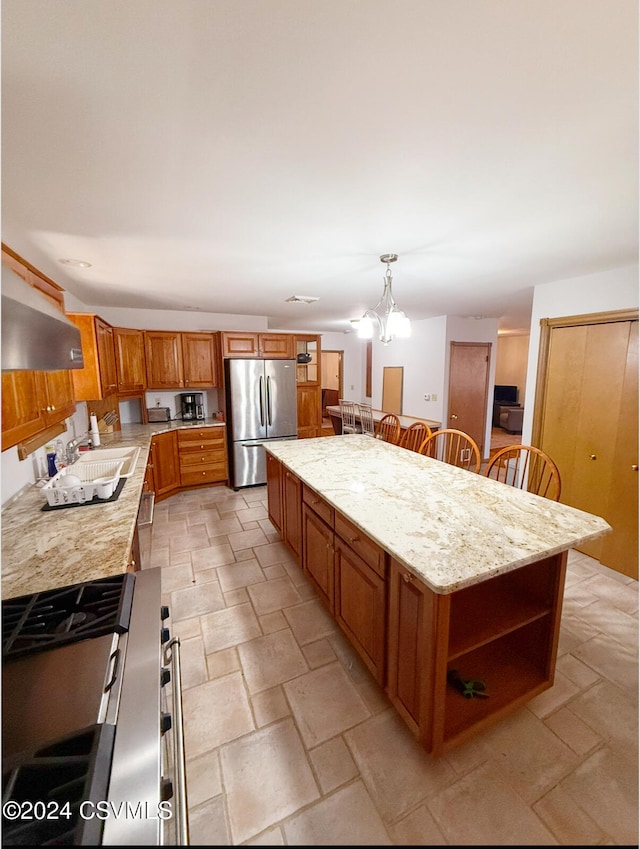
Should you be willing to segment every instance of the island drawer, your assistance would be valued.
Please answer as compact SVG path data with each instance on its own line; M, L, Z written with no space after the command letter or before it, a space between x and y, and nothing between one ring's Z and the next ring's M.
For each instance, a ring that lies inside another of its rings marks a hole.
M312 489L303 483L303 501L327 524L332 528L334 525L334 508L330 505Z
M382 577L386 577L386 556L384 550L341 514L335 511L335 532Z

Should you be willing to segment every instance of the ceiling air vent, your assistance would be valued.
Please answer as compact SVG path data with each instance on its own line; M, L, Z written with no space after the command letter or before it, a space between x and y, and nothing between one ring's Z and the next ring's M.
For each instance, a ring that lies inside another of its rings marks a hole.
M289 303L305 303L309 304L319 300L319 298L314 296L297 295L293 295L285 300Z

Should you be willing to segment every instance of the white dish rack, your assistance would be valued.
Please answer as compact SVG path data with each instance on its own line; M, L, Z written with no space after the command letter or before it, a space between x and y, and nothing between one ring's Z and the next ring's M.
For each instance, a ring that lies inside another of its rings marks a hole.
M124 459L103 461L78 463L63 468L41 488L50 506L69 504L80 504L91 500L96 496L101 499L106 499L112 496L117 486ZM65 477L73 475L80 479L80 484L66 485Z

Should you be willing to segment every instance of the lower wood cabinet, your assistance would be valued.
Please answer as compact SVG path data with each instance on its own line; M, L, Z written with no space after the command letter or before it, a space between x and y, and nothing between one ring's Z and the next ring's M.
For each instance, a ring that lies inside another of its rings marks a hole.
M226 447L226 427L218 427L188 428L177 430L180 474L180 486L187 487L212 484L226 481L228 477Z
M266 457L267 488L268 506L268 513L269 519L281 536L283 536L283 515L282 482L283 468L281 462L267 452Z
M352 522L267 452L269 516L279 517L281 534L287 534L287 515L296 516L293 502L298 498L301 533L301 567L321 599L416 738L428 752L438 756L512 713L553 684L559 634L567 552L563 552L447 594L437 593L360 530ZM449 678L456 671L464 681L485 681L487 696L467 698ZM296 519L289 519L289 545L294 551L297 528Z
M301 509L302 505L301 488L301 483L298 477L291 472L285 469L282 477L283 493L283 539L299 561L302 554L302 526Z
M306 485L302 483L302 567L323 602L334 617L380 685L384 686L386 667L386 581L387 556L372 540L359 532L356 527Z
M334 582L335 588L334 601L335 609L334 614L337 622L348 637L379 684L384 686L386 667L386 580L348 545L337 533L334 537L335 552L334 557Z
M303 552L302 561L304 570L319 596L329 611L334 615L334 534L333 527L326 524L307 504L303 503L302 512L303 534Z
M173 430L162 434L155 435L151 442L151 449L156 501L167 497L180 487L180 474L178 462L177 441L177 432Z

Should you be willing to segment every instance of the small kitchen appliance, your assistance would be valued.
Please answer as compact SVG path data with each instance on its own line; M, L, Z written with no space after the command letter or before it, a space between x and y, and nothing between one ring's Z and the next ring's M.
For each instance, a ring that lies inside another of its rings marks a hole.
M169 407L162 407L159 406L151 408L147 408L147 417L149 422L154 422L171 421L171 412Z
M189 393L187 394L181 394L181 409L182 417L183 421L202 420L205 418L203 400L203 393Z

